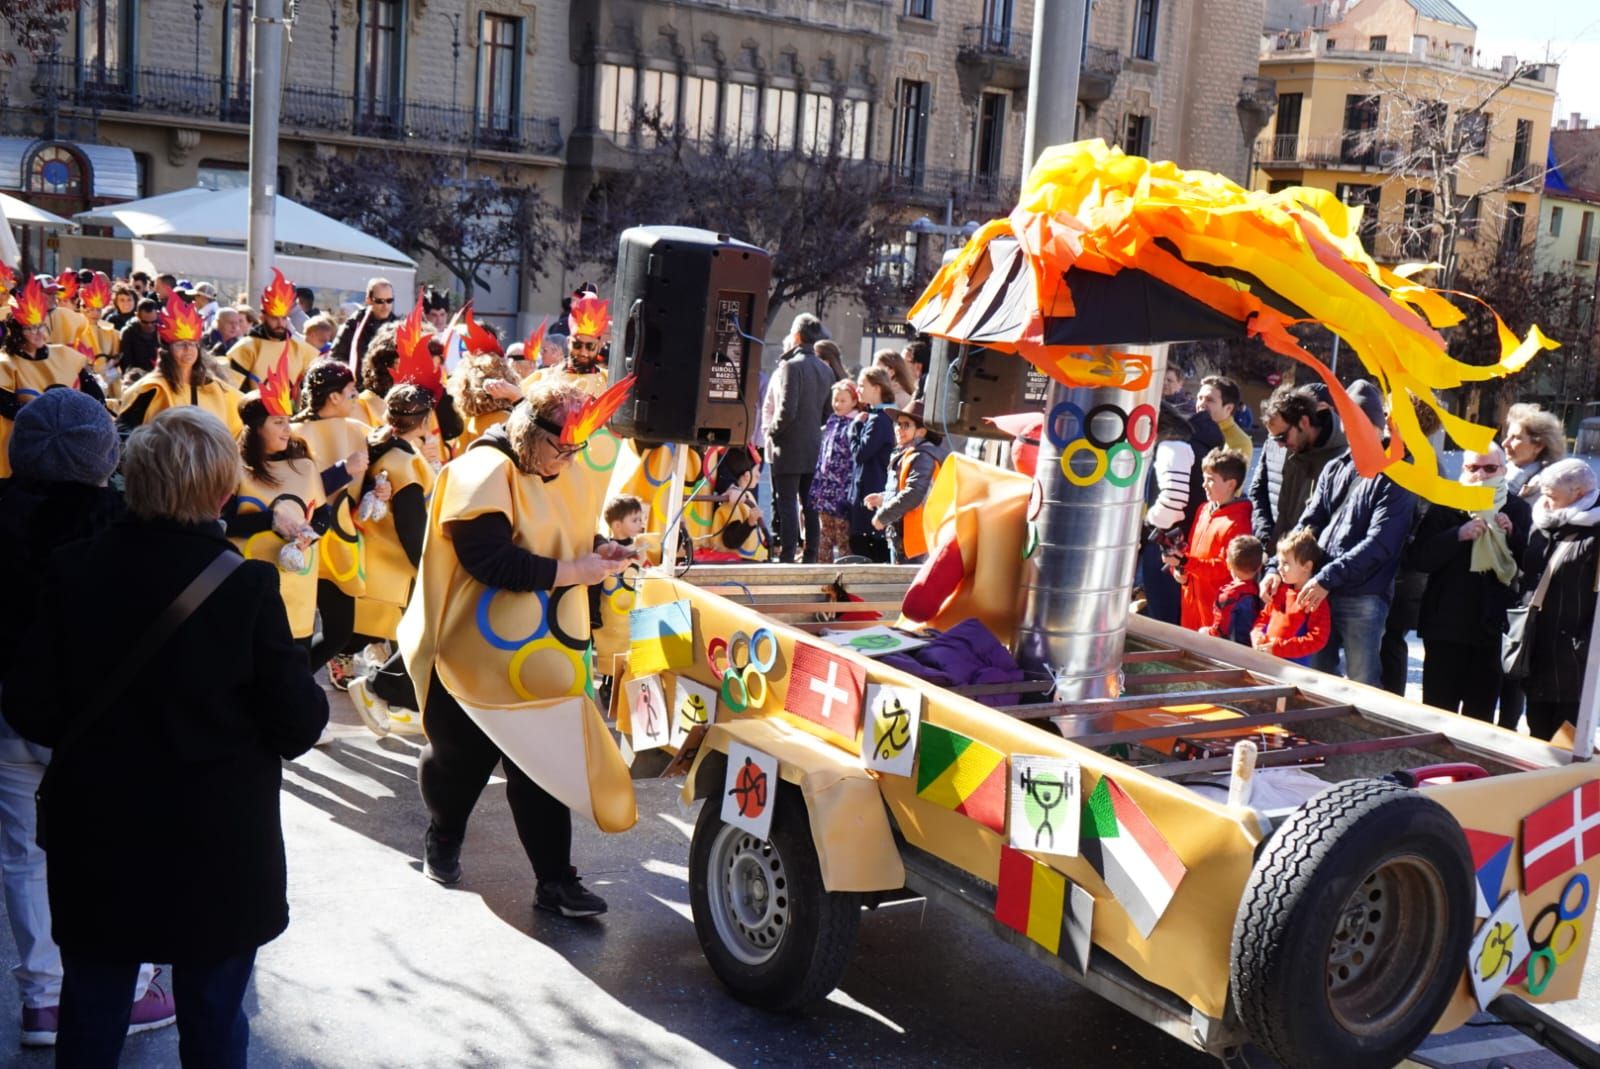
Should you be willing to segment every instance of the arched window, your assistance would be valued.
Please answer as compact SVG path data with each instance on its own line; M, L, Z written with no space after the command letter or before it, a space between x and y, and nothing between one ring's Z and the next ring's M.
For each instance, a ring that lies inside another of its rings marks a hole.
M27 192L80 197L86 195L88 170L80 156L62 145L52 144L40 147L33 153L26 170L26 188Z

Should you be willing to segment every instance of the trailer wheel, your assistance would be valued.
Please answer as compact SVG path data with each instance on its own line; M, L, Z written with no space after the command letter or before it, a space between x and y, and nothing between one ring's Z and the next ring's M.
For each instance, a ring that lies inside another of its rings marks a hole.
M772 1011L797 1010L822 999L837 986L853 951L862 905L860 894L828 892L824 887L802 794L785 783L778 789L769 840L763 842L742 829L723 822L715 794L703 803L692 840L690 858L690 897L696 932L711 969L736 998Z
M1252 1040L1285 1065L1321 1069L1392 1066L1411 1053L1432 1028L1452 996L1466 964L1474 914L1473 873L1465 838L1450 812L1418 793L1384 781L1356 780L1334 786L1302 805L1263 845L1245 890L1233 932L1231 986L1236 1012Z

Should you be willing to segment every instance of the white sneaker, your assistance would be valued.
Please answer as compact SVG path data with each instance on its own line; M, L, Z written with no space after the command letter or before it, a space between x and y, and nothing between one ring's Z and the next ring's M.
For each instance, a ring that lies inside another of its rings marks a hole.
M363 723L376 735L381 737L389 734L393 729L391 709L388 703L371 692L366 678L359 677L351 680L347 691Z
M392 649L387 641L381 640L369 644L355 655L354 660L357 675L366 675L368 670L380 667L392 656Z
M394 735L419 736L424 734L421 714L411 710L390 706L388 710L389 719L388 724L389 732Z

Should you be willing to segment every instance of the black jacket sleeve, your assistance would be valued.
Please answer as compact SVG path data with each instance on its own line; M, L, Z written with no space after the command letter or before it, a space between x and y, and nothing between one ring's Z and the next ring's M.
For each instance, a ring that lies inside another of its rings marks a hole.
M224 505L221 516L225 532L229 538L246 538L272 529L273 513L267 510L241 514L239 510L239 500L236 495Z
M0 389L0 417L14 420L21 407L21 403L13 391L5 389Z
M119 429L126 434L131 432L143 424L146 414L155 394L154 390L146 390L136 397L116 418L116 423Z
M509 518L500 513L487 513L468 520L450 522L447 527L461 565L473 579L488 587L515 592L549 591L555 587L557 560L530 553L514 544Z
M65 625L64 615L69 609L54 592L62 587L61 579L53 562L45 570L31 624L26 627L4 683L3 715L8 724L23 738L40 745L54 747L60 740L65 725L57 715L60 703L55 699L61 671L73 671L57 661L58 637Z
M343 460L321 471L321 477L324 494L330 497L351 483L352 478L347 469Z
M260 727L265 745L285 759L292 759L308 751L315 744L328 720L328 697L312 677L305 649L294 641L279 591L277 575L255 562L247 562L239 569L262 573L248 577L261 585L250 648L253 681L250 692L254 699L252 713Z
M441 436L447 443L459 437L465 430L464 420L456 410L452 396L446 390L435 409L439 423Z
M412 566L419 566L427 527L427 508L426 499L420 484L412 484L395 493L390 500L390 512L403 550Z

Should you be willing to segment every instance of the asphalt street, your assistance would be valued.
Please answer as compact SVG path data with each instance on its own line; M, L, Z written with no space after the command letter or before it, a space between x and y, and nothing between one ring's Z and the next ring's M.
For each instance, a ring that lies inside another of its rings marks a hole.
M679 812L676 781L641 782L639 827L620 837L578 828L574 857L590 884L610 901L610 914L591 922L569 921L533 911L533 881L514 834L501 780L493 781L480 802L463 855L465 878L456 888L442 888L420 876L420 847L426 819L415 785L416 744L368 735L342 696L334 695L337 741L286 766L283 811L289 854L292 921L286 934L262 950L247 1005L252 1025L252 1065L265 1067L630 1066L1045 1066L1069 1061L1079 1067L1199 1067L1217 1064L942 912L915 902L867 913L854 962L829 1002L803 1016L773 1016L745 1007L726 994L704 962L689 916L686 863L693 815ZM19 1051L16 987L0 982L0 1058L17 1067L50 1065L49 1051ZM176 1033L169 1029L129 1039L123 1066L176 1066ZM1586 1004L1571 1004L1563 1015L1600 1039L1600 971L1591 955ZM1503 1030L1468 1029L1433 1042L1465 1051L1518 1049L1516 1036L1493 1048ZM0 962L17 961L8 926L0 926ZM1554 1064L1538 1055L1492 1062L1529 1068ZM1488 1065L1482 1058L1437 1064Z

